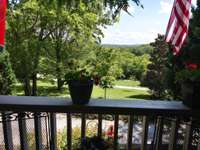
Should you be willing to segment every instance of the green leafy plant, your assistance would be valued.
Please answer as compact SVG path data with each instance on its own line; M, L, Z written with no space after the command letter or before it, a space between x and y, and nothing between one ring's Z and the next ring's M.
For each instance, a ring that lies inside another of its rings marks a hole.
M7 51L2 51L4 52L0 52L0 95L7 95L12 94L12 89L13 91L14 86L13 86L16 81L15 76L10 63L9 55Z
M72 149L76 150L80 145L81 141L80 142L81 130L79 127L74 127L72 130ZM58 150L67 150L67 144L66 140L67 136L66 132L66 128L64 129L58 133ZM96 132L97 129L95 128L87 128L86 133L87 137L91 137L95 136Z
M115 80L116 79L112 76L105 76L103 77L102 77L99 83L102 88L104 89L108 88L112 88L114 84Z
M192 81L200 81L200 69L194 70L190 70L184 69L176 73L176 80L177 82Z
M75 80L84 80L82 81L87 80L91 80L93 76L92 75L92 74L89 70L85 69L79 69L75 70L72 70L65 75L66 81Z
M100 82L100 78L96 72L95 73L95 68L92 64L91 66L91 62L87 61L81 61L74 59L70 61L68 65L70 67L66 70L65 77L65 81L68 83L73 80L80 81L94 80L94 84L98 85Z
M185 69L183 69L177 72L176 75L176 82L180 82L181 83L189 81L195 82L196 80L196 82L200 81L200 69L198 65L199 64L193 63L185 63Z

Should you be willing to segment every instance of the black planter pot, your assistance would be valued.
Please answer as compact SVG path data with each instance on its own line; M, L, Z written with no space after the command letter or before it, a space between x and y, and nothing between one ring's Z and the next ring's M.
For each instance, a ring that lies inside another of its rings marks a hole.
M78 105L88 104L92 93L93 87L93 80L72 80L68 82L69 87L70 95L74 104L80 104Z
M194 108L200 108L200 82L186 81L188 82L185 82L183 83L181 88L183 103L184 104L189 107Z

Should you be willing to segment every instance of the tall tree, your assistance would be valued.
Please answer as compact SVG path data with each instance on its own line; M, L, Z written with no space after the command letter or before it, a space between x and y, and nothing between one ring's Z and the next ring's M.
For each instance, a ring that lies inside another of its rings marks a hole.
M32 64L34 56L34 50L33 48L35 39L33 33L35 32L34 28L35 24L35 18L37 18L37 11L33 11L33 6L35 6L34 4L30 5L27 5L27 3L18 3L10 0L9 7L13 9L8 9L9 11L7 19L8 24L7 35L7 47L11 57L13 68L15 72L17 79L23 83L24 87L24 91L25 95L31 95L31 87L30 82L33 66ZM34 23L30 21L34 19ZM26 39L30 38L33 40L28 40ZM25 15L28 14L29 12L29 15ZM34 12L35 14L32 13Z
M48 17L50 14L50 12L43 8L47 8L47 2L34 0L30 1L30 0L24 1L9 1L9 7L8 12L9 11L7 19L8 24L7 35L7 47L9 52L10 52L12 64L15 71L16 76L20 82L22 82L24 86L24 91L25 95L36 95L36 89L37 85L36 84L38 69L38 65L39 63L41 50L43 41L49 36L53 29L47 31L48 25ZM31 88L31 79L33 83Z
M52 26L56 28L51 34L50 39L52 43L55 55L55 63L55 67L50 70L54 70L55 77L57 78L57 86L59 90L60 90L64 82L64 75L66 70L64 69L68 67L66 64L71 61L71 59L79 59L80 55L73 55L68 53L81 53L81 49L83 52L86 47L91 49L87 46L96 43L94 42L99 42L103 34L100 28L105 25L111 24L113 19L109 17L109 12L104 10L102 4L98 2L92 2L88 4L82 3L76 8L70 9L57 5L57 3L54 4L54 7L52 7L52 12L54 12L54 19L51 20ZM71 51L71 49L76 49L75 51ZM69 57L70 54L70 58Z
M122 76L122 70L121 65L119 61L119 57L120 55L118 51L117 53L117 50L109 48L105 48L99 47L101 48L96 48L95 53L95 59L91 61L95 69L94 75L96 75L99 79L100 77L100 85L104 90L104 97L106 100L107 90L108 88L112 88L114 84L114 81L118 78Z
M128 11L129 3L133 2L134 3L137 5L141 6L143 9L143 6L140 2L140 0L83 0L85 1L77 0L57 0L57 1L59 5L63 5L63 4L68 6L69 7L76 7L80 5L81 5L82 2L86 4L87 6L87 4L92 3L99 2L103 4L104 8L110 9L112 12L112 16L115 17L119 14L121 10L123 10L127 12L128 13L129 13ZM54 0L49 0L52 1Z
M165 78L166 65L167 61L168 51L168 45L165 41L164 36L159 34L158 36L153 43L149 44L153 47L153 51L150 54L150 59L151 63L149 64L147 68L147 72L146 76L144 80L146 86L148 86L151 91L153 97L158 98L163 98L163 97L165 94L166 87Z
M127 52L121 51L120 50L121 60L120 59L123 71L123 74L125 79L129 79L133 78L139 80L141 80L144 75L146 74L147 66L149 63L149 56L150 55L146 54L139 56L137 56L131 53L132 52Z

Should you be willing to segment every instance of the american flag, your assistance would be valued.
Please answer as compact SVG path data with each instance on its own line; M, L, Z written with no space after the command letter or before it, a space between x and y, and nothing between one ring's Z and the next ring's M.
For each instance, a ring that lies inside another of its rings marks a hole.
M7 0L0 0L0 47L4 47L5 35L5 29L6 15L6 10Z
M188 31L189 22L190 14L191 0L174 0L173 8L172 9L170 18L168 24L165 37L166 38L166 42L171 43L171 44L173 47L174 54L176 55L179 53L182 46L186 38Z

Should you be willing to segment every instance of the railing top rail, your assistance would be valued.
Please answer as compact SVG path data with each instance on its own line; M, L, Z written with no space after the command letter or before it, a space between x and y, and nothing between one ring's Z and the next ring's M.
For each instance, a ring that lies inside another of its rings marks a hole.
M20 111L43 112L59 112L63 113L67 112L76 113L87 113L110 114L124 114L130 115L128 114L149 115L153 115L176 116L200 116L200 110L193 110L183 105L182 102L172 101L163 101L141 100L91 100L89 104L85 105L73 105L70 99L64 98L41 97L13 96L0 96L0 111Z

